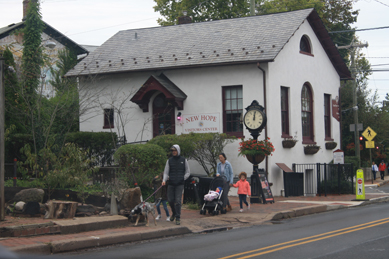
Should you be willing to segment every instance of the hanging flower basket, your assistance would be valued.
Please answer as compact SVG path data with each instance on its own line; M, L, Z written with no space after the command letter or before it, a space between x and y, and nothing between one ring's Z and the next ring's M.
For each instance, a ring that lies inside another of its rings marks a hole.
M312 145L308 145L304 147L304 153L307 154L315 154L320 150L320 146Z
M297 141L298 140L290 139L284 139L282 142L283 148L293 148L295 145Z
M304 149L304 154L308 155L312 155L317 153L319 151L320 147L321 146L311 145L307 145L309 146L305 146Z
M260 141L251 139L245 141L243 137L240 142L239 145L239 156L246 156L246 157L252 164L257 165L262 162L265 158L266 156L271 155L275 151L274 147L271 142L268 142L269 138Z
M329 150L333 150L335 147L336 149L337 143L335 142L326 142L325 145L326 149Z
M251 163L255 165L257 165L262 162L265 158L267 156L263 155L246 155L247 160Z

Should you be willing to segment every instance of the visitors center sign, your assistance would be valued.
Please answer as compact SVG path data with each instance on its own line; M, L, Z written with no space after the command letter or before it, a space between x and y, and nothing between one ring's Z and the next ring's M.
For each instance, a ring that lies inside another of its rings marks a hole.
M183 121L182 119L183 127L183 133L186 134L191 133L189 132L199 133L220 132L220 114L218 113L200 113L202 114L183 115Z

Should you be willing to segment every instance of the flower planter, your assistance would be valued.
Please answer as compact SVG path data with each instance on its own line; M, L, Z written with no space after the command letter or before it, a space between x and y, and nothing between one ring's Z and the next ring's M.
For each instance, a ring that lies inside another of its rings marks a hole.
M246 155L247 160L251 163L255 165L257 165L262 162L265 158L267 156L263 155L256 155L254 156L250 155Z
M337 144L336 142L327 142L326 141L325 146L327 150L331 150L335 148L336 148Z
M304 149L304 153L307 154L315 154L319 151L320 147L321 146L316 146L310 145L312 146L305 146Z
M282 142L283 148L290 148L294 147L297 141L296 140L288 139L287 140L283 140Z

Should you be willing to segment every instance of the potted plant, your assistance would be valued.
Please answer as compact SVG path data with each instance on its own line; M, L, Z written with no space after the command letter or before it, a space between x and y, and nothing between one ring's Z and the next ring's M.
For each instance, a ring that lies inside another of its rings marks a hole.
M269 138L260 141L252 139L244 140L246 139L242 138L240 143L239 144L239 156L245 156L252 164L256 165L263 161L264 160L266 156L271 155L275 150L273 145L269 140L271 139Z
M295 134L293 137L285 137L282 142L283 148L293 148L297 142L298 141L297 138L297 130Z
M336 148L337 144L337 142L331 141L330 142L326 142L325 145L326 149L329 150L334 150L332 149Z
M320 150L320 146L318 146L314 144L310 145L306 145L304 148L304 153L307 154L315 154Z

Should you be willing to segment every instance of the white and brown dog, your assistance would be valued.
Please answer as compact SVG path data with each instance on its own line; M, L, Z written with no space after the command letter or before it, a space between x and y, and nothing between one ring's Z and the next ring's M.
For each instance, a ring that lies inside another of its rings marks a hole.
M155 203L143 202L142 202L135 207L135 208L131 210L130 217L137 215L135 226L137 226L139 220L141 215L143 215L146 219L146 226L149 226L149 221L148 214L149 214L153 215L155 227L157 225L156 221L154 205L158 203L160 199L158 199Z

